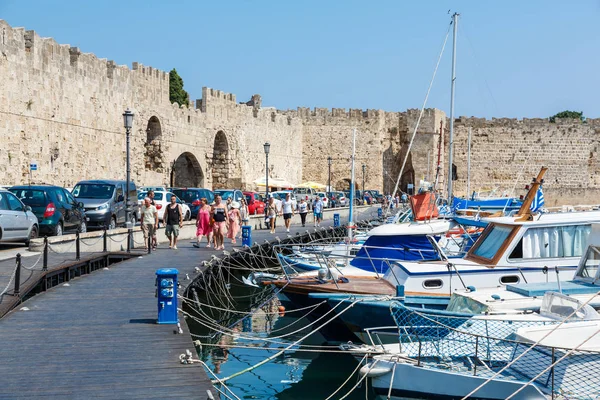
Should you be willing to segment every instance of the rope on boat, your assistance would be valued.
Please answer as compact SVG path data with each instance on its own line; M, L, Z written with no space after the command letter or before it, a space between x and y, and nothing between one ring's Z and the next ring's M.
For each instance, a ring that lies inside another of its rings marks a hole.
M285 348L271 356L250 367L238 372L231 375L225 378L221 379L221 381L225 382L233 378L243 374L261 366L269 362L278 357L307 338L314 333L327 325L336 318L332 318L325 322L316 329L310 332L299 339L293 342ZM354 301L344 309L339 312L338 315L344 314L343 313L352 307L361 299Z
M599 291L576 309L572 313L566 317L558 324L548 331L544 336L534 343L522 353L514 359L510 361L507 365L503 367L461 399L462 400L467 399L502 373L513 365L517 361L527 354L541 343L545 339L559 328L564 324L572 317L593 300L596 296L600 295L600 291ZM594 335L598 333L597 331Z
M392 201L395 197L397 191L403 174L404 169L410 155L410 151L418 130L428 99L435 78L443 55L450 32L451 26L453 25L449 24L446 36L444 40L442 48L438 58L437 63L424 100L423 105L420 111L419 116L415 125L413 133L407 149L406 154L401 167L394 189L392 193ZM391 201L390 200L388 207L387 213L389 213L391 209Z
M361 367L363 362L364 362L369 355L369 353L366 353L360 361L357 366L343 383L329 396L324 400L329 400L342 389L342 388L354 375Z
M590 340L600 332L600 328L585 339L585 340L575 347L569 350L561 357L557 360L552 363L520 388L517 390L506 399L507 400L511 399L520 392L535 381L545 373L551 369L560 362L569 356Z

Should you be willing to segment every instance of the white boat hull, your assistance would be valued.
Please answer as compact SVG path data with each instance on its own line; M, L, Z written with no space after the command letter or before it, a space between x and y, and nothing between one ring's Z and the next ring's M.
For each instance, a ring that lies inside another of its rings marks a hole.
M398 362L395 368L390 398L399 400L409 398L444 399L460 399L486 381L484 377L468 375L449 371L416 366L408 363ZM522 387L525 383L506 379L494 379L476 392L470 399L505 399ZM388 394L392 377L393 361L380 360L376 366L378 372L371 378L373 387L378 399L386 399ZM512 399L519 400L535 400L548 398L534 385L529 385ZM387 366L390 372L384 374L380 374Z

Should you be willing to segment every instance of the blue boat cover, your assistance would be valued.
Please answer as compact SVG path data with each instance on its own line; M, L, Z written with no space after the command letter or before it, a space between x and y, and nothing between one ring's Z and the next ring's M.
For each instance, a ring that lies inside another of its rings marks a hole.
M391 236L370 236L350 263L350 264L355 267L370 271L374 271L374 266L378 273L385 273L389 266L383 259L394 260L405 260L409 261L420 260L440 260L439 256L433 247L426 235L393 235Z
M488 211L493 210L518 210L521 206L522 202L514 198L505 198L486 200L481 200L463 199L454 197L452 205L452 208L456 210L473 209L479 209Z

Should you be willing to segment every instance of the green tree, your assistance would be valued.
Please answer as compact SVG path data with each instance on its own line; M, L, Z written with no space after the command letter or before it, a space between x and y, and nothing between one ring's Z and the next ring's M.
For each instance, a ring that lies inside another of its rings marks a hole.
M550 117L549 120L552 123L554 123L556 118L561 118L561 119L565 118L574 119L579 119L584 122L585 118L583 115L583 112L579 112L566 110L558 113L553 116Z
M187 92L183 88L184 85L183 80L178 74L174 67L169 73L170 91L170 99L171 103L177 103L180 105L184 105L187 107L189 103L189 96Z

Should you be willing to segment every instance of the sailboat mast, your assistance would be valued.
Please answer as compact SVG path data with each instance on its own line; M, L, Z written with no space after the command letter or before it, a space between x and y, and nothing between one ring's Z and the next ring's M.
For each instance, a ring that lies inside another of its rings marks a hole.
M348 222L348 226L350 227L352 226L353 218L354 199L355 191L355 162L356 140L356 127L353 130L352 152L351 161L351 177L350 198L349 213ZM351 235L351 229L349 228L349 235Z
M458 13L454 13L452 17L453 21L453 42L452 65L451 94L450 113L449 136L448 177L448 202L451 206L453 197L453 180L452 182L453 174L453 151L454 143L453 145L454 135L454 102L455 92L456 70L456 51L457 33Z

